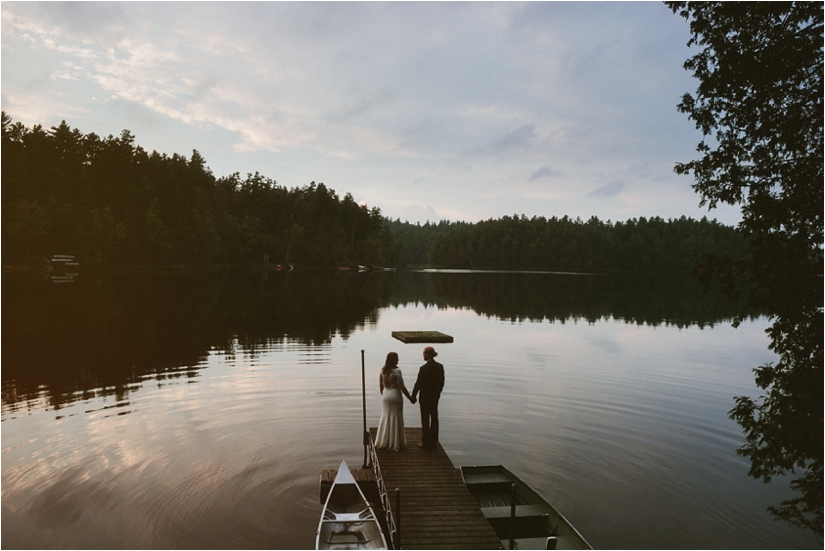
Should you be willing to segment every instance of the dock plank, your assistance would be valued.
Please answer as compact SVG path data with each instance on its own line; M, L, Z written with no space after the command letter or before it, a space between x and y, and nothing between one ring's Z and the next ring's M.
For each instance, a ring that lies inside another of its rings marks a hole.
M396 487L400 490L400 520L402 549L502 549L502 544L473 497L463 482L459 473L440 444L436 450L421 450L414 445L421 440L421 428L405 428L407 447L399 452L377 449L376 454L387 491L392 495ZM371 444L376 437L377 429L370 428ZM393 511L398 522L398 511Z
M375 475L372 469L350 469L351 473L367 499L371 501L376 502L379 498L375 481ZM324 504L339 469L322 469L320 472L320 503Z

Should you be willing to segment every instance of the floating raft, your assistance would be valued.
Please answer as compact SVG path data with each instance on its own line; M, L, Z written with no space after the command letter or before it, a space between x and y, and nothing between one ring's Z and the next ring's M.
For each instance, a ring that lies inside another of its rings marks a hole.
M404 343L450 343L454 342L453 337L437 331L394 331L391 336Z

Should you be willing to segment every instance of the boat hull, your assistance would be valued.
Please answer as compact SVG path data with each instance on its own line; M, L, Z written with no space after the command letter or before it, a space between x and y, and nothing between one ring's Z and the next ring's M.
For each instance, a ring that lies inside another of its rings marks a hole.
M485 516L501 540L504 548L509 548L509 540L514 538L518 549L593 549L559 511L528 485L502 465L484 466L461 467L463 480L481 508ZM516 515L512 516L512 484L516 484Z

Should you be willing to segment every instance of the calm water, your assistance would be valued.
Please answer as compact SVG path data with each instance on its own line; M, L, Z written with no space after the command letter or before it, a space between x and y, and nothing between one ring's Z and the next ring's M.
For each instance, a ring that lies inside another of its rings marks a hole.
M455 344L436 345L448 377L441 404L441 441L455 465L504 464L550 499L596 548L822 548L822 539L772 520L764 508L790 496L781 481L765 485L748 477L748 463L734 452L744 441L740 428L726 417L736 395L756 395L751 368L774 359L767 349L766 318L755 316L733 330L729 320L739 309L685 281L546 274L394 273L334 274L267 274L172 275L133 274L82 276L70 283L3 276L2 547L15 548L311 548L320 511L318 473L344 460L361 464L361 349L366 354L369 425L377 425L380 409L377 374L387 352L394 349L410 385L421 364L421 345L405 345L390 338L393 330L437 330L455 336ZM419 426L417 409L407 403L405 415L408 426Z

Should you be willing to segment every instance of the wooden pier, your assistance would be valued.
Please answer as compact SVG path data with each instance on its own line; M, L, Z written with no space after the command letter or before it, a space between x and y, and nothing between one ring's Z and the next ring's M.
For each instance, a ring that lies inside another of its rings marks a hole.
M423 450L416 447L416 443L421 441L421 428L405 428L407 448L399 452L382 449L374 450L386 490L391 497L397 487L400 491L400 516L393 499L391 503L392 514L399 529L401 549L502 549L502 545L494 530L484 516L474 498L463 482L460 474L440 445L437 450ZM377 428L370 428L370 447L374 442Z

